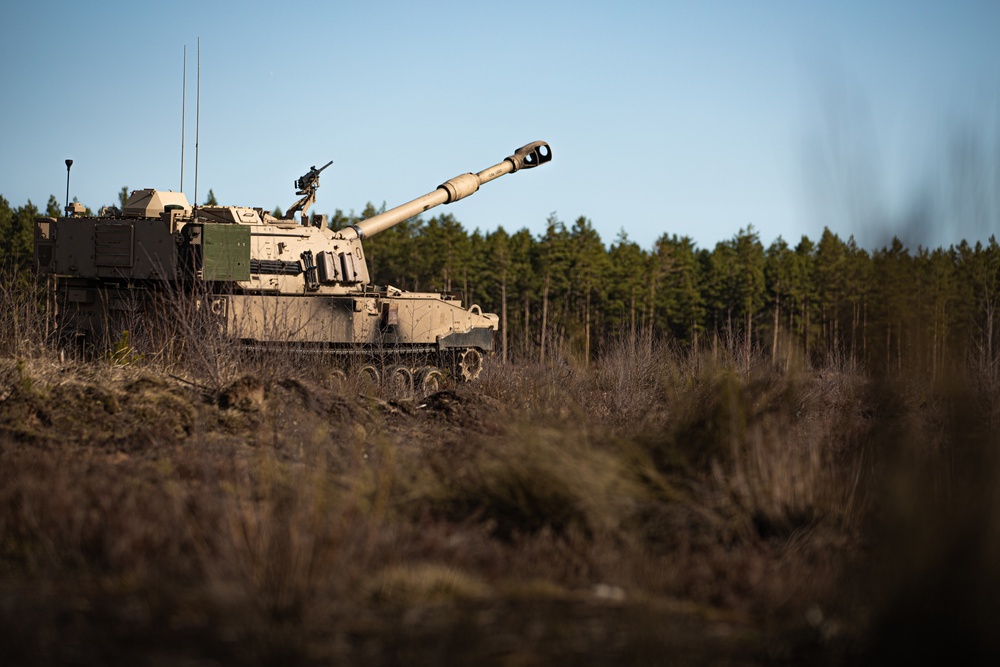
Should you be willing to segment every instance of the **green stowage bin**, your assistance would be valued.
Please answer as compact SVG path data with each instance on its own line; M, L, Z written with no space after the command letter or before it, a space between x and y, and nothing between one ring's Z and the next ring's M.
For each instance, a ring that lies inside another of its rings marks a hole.
M208 281L250 281L250 244L251 232L248 226L237 224L222 224L204 223L202 241L203 259L203 280Z

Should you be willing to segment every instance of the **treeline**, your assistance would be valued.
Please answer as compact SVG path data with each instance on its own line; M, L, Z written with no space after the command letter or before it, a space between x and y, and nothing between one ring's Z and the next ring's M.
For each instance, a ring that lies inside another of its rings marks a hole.
M552 355L583 359L594 358L603 342L623 335L639 341L665 338L696 351L724 347L748 358L762 352L781 362L803 351L813 363L852 362L876 369L937 374L945 366L974 359L994 369L997 358L997 301L1000 296L1000 248L993 237L985 244L964 242L946 249L908 248L896 237L888 246L870 252L826 229L816 242L804 236L793 246L780 237L766 247L752 226L708 249L698 248L690 238L663 234L648 251L622 233L607 247L587 217L578 217L570 226L550 215L544 232L536 237L524 228L512 234L501 228L491 233L469 232L448 213L426 220L414 219L366 240L366 252L374 280L410 290L462 291L470 301L501 315L500 353L506 357L518 356L543 360ZM338 211L334 226L350 222ZM360 217L376 213L370 206Z
M461 292L467 301L502 317L497 352L505 359L595 358L603 342L623 335L635 340L666 339L697 351L722 347L747 356L762 352L780 361L803 351L814 363L853 362L872 368L936 373L948 365L967 361L970 354L993 369L998 358L998 298L1000 294L1000 248L993 237L985 244L909 249L898 239L872 253L826 229L816 242L804 236L794 246L779 238L766 247L752 226L708 249L698 248L690 238L664 234L647 250L622 233L607 247L587 217L578 217L570 226L550 215L543 233L535 237L529 230L469 232L450 213L407 221L364 241L373 281L415 291ZM32 202L15 209L0 195L0 262L5 274L29 283L33 274L33 226L35 215L60 215L60 205L53 195L42 212ZM335 230L379 212L370 203L359 216L336 210L329 223Z

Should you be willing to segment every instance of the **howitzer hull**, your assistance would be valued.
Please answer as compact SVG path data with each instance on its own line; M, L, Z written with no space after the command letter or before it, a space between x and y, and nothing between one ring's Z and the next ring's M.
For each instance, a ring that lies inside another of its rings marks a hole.
M443 294L405 292L391 288L341 295L284 295L225 291L226 285L218 285L219 291L208 291L202 286L164 290L160 283L129 283L63 278L55 289L59 329L65 345L79 349L113 351L124 346L138 350L167 350L172 346L213 345L224 339L254 350L294 350L326 356L346 371L363 367L381 377L403 366L415 377L431 366L462 380L476 379L484 359L492 354L498 317L475 308L465 309L459 300Z

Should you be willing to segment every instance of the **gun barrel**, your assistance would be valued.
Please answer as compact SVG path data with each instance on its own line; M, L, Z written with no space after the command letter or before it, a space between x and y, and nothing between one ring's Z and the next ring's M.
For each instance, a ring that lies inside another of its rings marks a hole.
M552 153L548 144L543 141L537 141L520 148L501 162L475 174L469 172L450 179L431 192L373 217L340 230L341 235L347 238L358 238L362 239L385 230L401 222L439 205L452 203L475 193L481 185L507 174L523 169L536 167L551 160Z

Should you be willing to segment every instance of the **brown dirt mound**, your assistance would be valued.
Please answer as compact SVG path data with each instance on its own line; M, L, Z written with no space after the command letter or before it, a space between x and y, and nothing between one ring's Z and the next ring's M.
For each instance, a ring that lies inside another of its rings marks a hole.
M508 416L506 407L490 397L464 388L443 390L427 396L415 406L417 413L423 414L426 418L446 423L459 428L472 430L484 434L497 434L503 431L502 425Z

